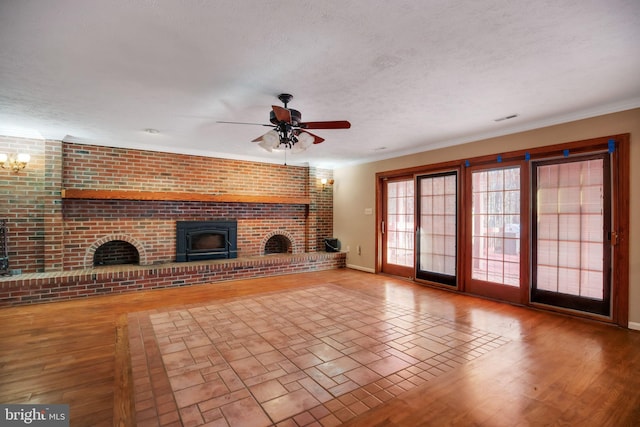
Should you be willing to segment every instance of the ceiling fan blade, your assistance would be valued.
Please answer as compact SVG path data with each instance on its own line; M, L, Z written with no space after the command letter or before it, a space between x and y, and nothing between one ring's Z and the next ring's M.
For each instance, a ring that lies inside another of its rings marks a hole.
M314 138L313 143L313 144L317 144L322 143L325 139L318 136L309 132L301 130L296 130L296 135L298 135L303 134L301 133L307 134Z
M288 109L274 105L272 108L277 120L281 122L291 123L291 113Z
M300 123L298 127L305 129L349 129L351 126L350 122L346 121L319 121L317 122L310 122Z
M233 124L251 125L264 126L273 127L273 125L269 124L250 123L244 122L239 122L221 121L216 121L216 123Z

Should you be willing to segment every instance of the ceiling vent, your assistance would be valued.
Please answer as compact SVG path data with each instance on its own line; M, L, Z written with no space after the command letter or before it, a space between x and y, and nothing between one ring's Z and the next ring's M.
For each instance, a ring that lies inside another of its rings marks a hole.
M507 116L495 119L494 120L495 122L499 122L511 119L518 117L518 114L512 114Z

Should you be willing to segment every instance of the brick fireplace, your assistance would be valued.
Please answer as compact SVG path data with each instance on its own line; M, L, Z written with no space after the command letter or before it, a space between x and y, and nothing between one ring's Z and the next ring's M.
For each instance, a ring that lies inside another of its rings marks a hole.
M316 251L317 244L310 242L307 232L307 207L303 205L294 205L255 203L183 202L161 201L95 200L70 199L64 201L65 233L64 258L64 270L70 270L87 268L93 265L92 254L106 240L121 240L131 243L141 252L145 254L140 261L140 265L159 264L176 261L176 223L180 221L210 221L219 218L234 218L237 222L237 248L239 257L257 256L264 254L264 241L272 235L285 233L290 236L292 241L299 242L295 247L296 252L310 252L305 248L313 246Z
M332 191L321 188L320 179L333 177L331 171L305 167L270 164L106 147L88 146L57 141L0 137L1 142L18 147L32 156L29 168L11 177L12 192L28 195L15 200L0 201L8 214L10 270L21 270L22 275L0 279L0 305L70 298L92 294L88 289L98 289L102 292L123 292L155 285L139 275L166 274L166 267L176 261L176 224L180 221L204 221L226 218L236 219L238 227L237 240L238 260L251 259L247 272L238 263L230 267L240 277L342 267L345 261L344 256L314 255L324 250L323 239L332 235ZM154 281L159 286L179 286L234 278L225 272L223 263L214 266L170 267L173 277ZM112 275L108 270L112 264L127 264L127 280ZM278 260L270 257L269 266L255 269L266 252L282 254ZM85 283L83 289L70 289L71 283ZM60 285L61 277L69 277L68 285ZM48 281L47 276L57 276L58 280ZM203 273L196 278L194 268ZM176 168L176 164L188 166Z

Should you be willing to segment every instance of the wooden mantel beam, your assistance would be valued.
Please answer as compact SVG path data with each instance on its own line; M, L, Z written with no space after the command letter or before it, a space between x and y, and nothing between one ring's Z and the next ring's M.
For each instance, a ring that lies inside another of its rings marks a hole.
M237 203L256 203L279 204L291 204L310 205L310 198L300 197L274 196L249 195L227 194L208 194L198 193L176 192L139 191L129 190L99 190L77 189L63 189L60 196L64 199L83 199L106 200L132 200L177 201L216 202Z

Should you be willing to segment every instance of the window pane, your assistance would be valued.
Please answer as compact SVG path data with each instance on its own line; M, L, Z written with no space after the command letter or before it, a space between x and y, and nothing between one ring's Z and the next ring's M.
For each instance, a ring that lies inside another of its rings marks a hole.
M580 296L585 297L601 300L604 298L604 290L602 285L603 281L603 273L600 271L581 271L581 283Z
M553 292L557 292L557 268L543 265L539 264L537 271L537 288L541 290L549 291Z
M503 169L504 177L504 190L517 190L516 192L519 197L520 181L520 170L515 168L510 169Z
M537 248L536 285L537 289L602 300L604 291L604 257L603 250L604 244L603 189L604 169L603 158L590 160L538 166L536 170L537 187Z
M456 272L456 266L455 257L456 253L457 213L457 176L452 174L434 176L420 177L419 182L421 195L419 208L421 221L419 229L420 246L418 260L418 270L433 273L455 276Z
M505 201L504 209L505 213L519 214L520 210L520 191L506 191L504 195Z
M538 214L538 239L544 240L547 239L551 239L555 240L558 236L558 216L556 215Z
M550 268L554 268L558 266L558 246L557 241L545 240L538 240L538 256L537 261L539 266L542 266Z
M558 215L558 239L568 241L580 241L581 231L581 218L579 214L569 214L565 215Z
M414 225L414 185L413 180L407 180L405 181L392 182L387 185L387 212L386 225L387 263L405 266L413 267Z
M472 185L472 278L512 286L518 287L520 283L520 228L519 224L520 206L520 167L473 172Z

